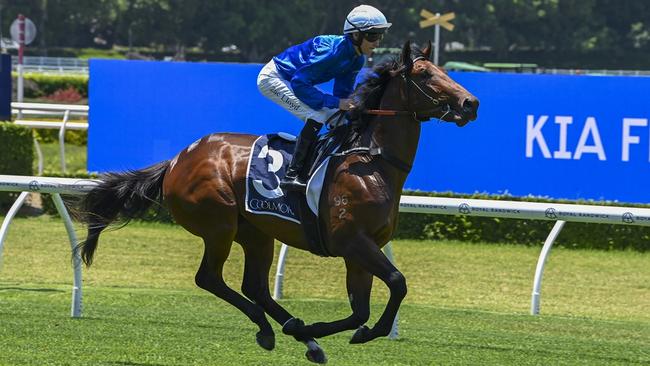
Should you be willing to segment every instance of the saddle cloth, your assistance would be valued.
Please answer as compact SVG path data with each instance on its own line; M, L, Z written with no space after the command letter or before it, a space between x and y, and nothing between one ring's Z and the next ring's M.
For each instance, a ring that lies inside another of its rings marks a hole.
M256 214L262 214L273 215L300 224L300 200L303 196L294 194L286 195L279 186L280 178L284 176L294 150L296 138L292 135L280 132L280 133L260 136L253 144L249 158L246 179L246 195L245 199L246 211ZM312 160L310 172L313 172L307 184L306 197L308 208L318 217L318 206L324 179L331 153L336 151L338 145L324 150L317 148L316 161ZM308 166L310 161L305 162Z

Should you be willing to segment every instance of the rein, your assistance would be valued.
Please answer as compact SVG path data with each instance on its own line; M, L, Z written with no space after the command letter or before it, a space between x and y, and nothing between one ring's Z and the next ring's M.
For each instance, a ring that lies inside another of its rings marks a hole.
M451 107L447 104L440 106L439 100L426 93L419 85L408 76L405 69L401 74L406 86L406 105L410 107L411 102L409 85L413 84L420 93L430 100L430 102L438 107L423 111L401 110L379 109L368 109L361 112L363 114L387 117L410 116L414 121L422 123L431 120L430 116L443 111L445 113L437 119L442 120L451 111ZM359 147L353 148L337 153L331 154L331 156L344 156L352 154L367 154L373 156L379 156L398 169L409 175L413 165L405 162L385 148L377 146L373 147L373 140L370 147ZM413 62L423 59L425 57L416 57Z
M413 111L409 108L408 110L396 110L374 109L365 110L361 113L365 114L381 116L398 116L407 115L412 117L415 121L422 122L430 121L431 117L430 116L439 112L445 112L438 120L442 120L451 111L451 107L447 104L439 107L440 101L430 95L424 90L414 81L409 76L406 70L402 70L401 75L407 87L406 90L406 105L410 107L411 101L409 84L413 84L417 90L419 92L432 102L432 104L438 107L423 111ZM421 56L413 59L413 63L426 58Z
M442 111L445 113L438 119L441 120L451 111L450 105L444 105L431 109L419 112L404 110L373 109L365 110L361 113L369 115L374 115L388 117L400 116L407 115L412 117L415 121L422 122L427 122L432 118L425 116Z

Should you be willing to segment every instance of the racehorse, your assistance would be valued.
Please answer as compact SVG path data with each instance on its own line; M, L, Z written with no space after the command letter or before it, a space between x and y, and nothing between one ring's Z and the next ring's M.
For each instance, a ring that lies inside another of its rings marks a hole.
M407 290L405 277L380 251L396 231L400 195L417 150L422 121L437 119L463 126L476 118L479 103L476 97L451 79L443 69L430 62L431 42L422 50L406 41L399 59L384 63L374 68L373 75L356 89L352 97L359 122L356 137L340 149L347 152L332 157L321 196L319 215L322 221L324 244L331 255L343 258L347 270L346 283L352 314L344 319L307 325L284 309L270 296L268 278L274 252L274 238L295 248L308 250L308 243L300 225L271 215L254 215L244 209L245 179L251 147L257 136L244 134L218 133L206 136L179 153L175 158L140 170L102 174L101 183L84 197L76 209L80 220L88 225L87 239L79 244L84 263L91 265L101 231L116 221L126 222L140 216L154 203L165 204L176 222L204 241L204 256L194 279L197 285L236 307L260 328L255 341L268 351L275 347L275 335L265 313L282 326L282 331L307 345L307 357L311 362L326 363L326 355L314 339L346 330L356 330L349 343L363 343L388 334ZM246 256L241 294L228 287L222 276L223 265L229 255L233 241L241 245ZM370 295L373 277L379 278L390 290L388 302L377 323L372 328L366 327L370 312Z

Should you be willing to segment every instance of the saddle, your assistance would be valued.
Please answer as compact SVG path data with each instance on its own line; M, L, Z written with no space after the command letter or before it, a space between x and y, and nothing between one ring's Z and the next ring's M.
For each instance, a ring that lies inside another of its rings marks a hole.
M328 170L332 168L328 162L323 168L323 162L331 157L362 153L380 157L397 168L408 173L411 169L411 165L402 161L390 150L377 146L371 141L361 142L360 134L367 126L367 121L358 114L352 116L345 114L348 123L338 125L327 133L321 136L313 148L305 164L310 169L303 169L302 178L312 177L307 186L308 193L312 182L326 184L325 180L312 179L320 172L325 176ZM318 204L312 204L310 209L309 198L306 199L306 192L289 192L289 196L298 196L300 218L305 236L308 241L311 253L322 256L333 256L326 247L322 233L322 223L318 215ZM340 111L331 118L338 117L340 122L344 115L342 110ZM338 151L345 147L345 151ZM320 199L320 189L319 195L316 199Z
M319 137L317 141L311 149L305 164L305 169L301 172L302 178L306 180L309 177L314 177L318 168L325 169L324 174L330 169L329 162L327 162L327 166L321 168L321 166L326 160L336 153L339 148L343 145L350 136L351 128L349 124L340 124ZM308 189L304 192L289 192L288 195L298 196L300 221L306 238L309 244L310 252L317 255L327 257L332 255L328 250L325 244L323 235L321 218L318 215L318 211L314 212L313 207L311 209L307 195L311 184L326 184L325 180L311 179L308 183ZM333 116L330 120L338 117L340 122L343 116L342 111ZM312 199L320 199L320 196ZM312 203L312 206L319 206Z
M282 133L261 136L253 143L248 165L248 172L246 180L246 194L245 199L246 211L255 214L273 215L293 222L301 224L306 239L309 244L309 249L312 253L322 256L331 256L324 244L320 220L318 216L318 207L325 176L329 167L329 158L336 155L338 150L343 146L347 145L346 139L350 137L351 127L347 124L343 124L330 130L321 136L311 149L301 174L303 179L309 177L306 192L293 191L285 192L279 186L279 179L284 175L289 161L295 148L295 138ZM343 115L339 115L341 121Z
M337 150L346 140L350 133L351 127L347 124L342 124L328 130L328 132L320 136L315 144L311 148L307 159L305 163L305 168L301 173L304 178L310 177L314 174L316 170L324 160L334 154Z

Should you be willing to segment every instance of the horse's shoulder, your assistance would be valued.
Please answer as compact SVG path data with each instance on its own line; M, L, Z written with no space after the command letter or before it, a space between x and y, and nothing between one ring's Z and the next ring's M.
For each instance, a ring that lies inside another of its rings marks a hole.
M220 132L218 133L214 133L204 136L202 140L209 143L221 143L233 145L241 145L239 144L250 145L260 136L256 135L239 133Z

